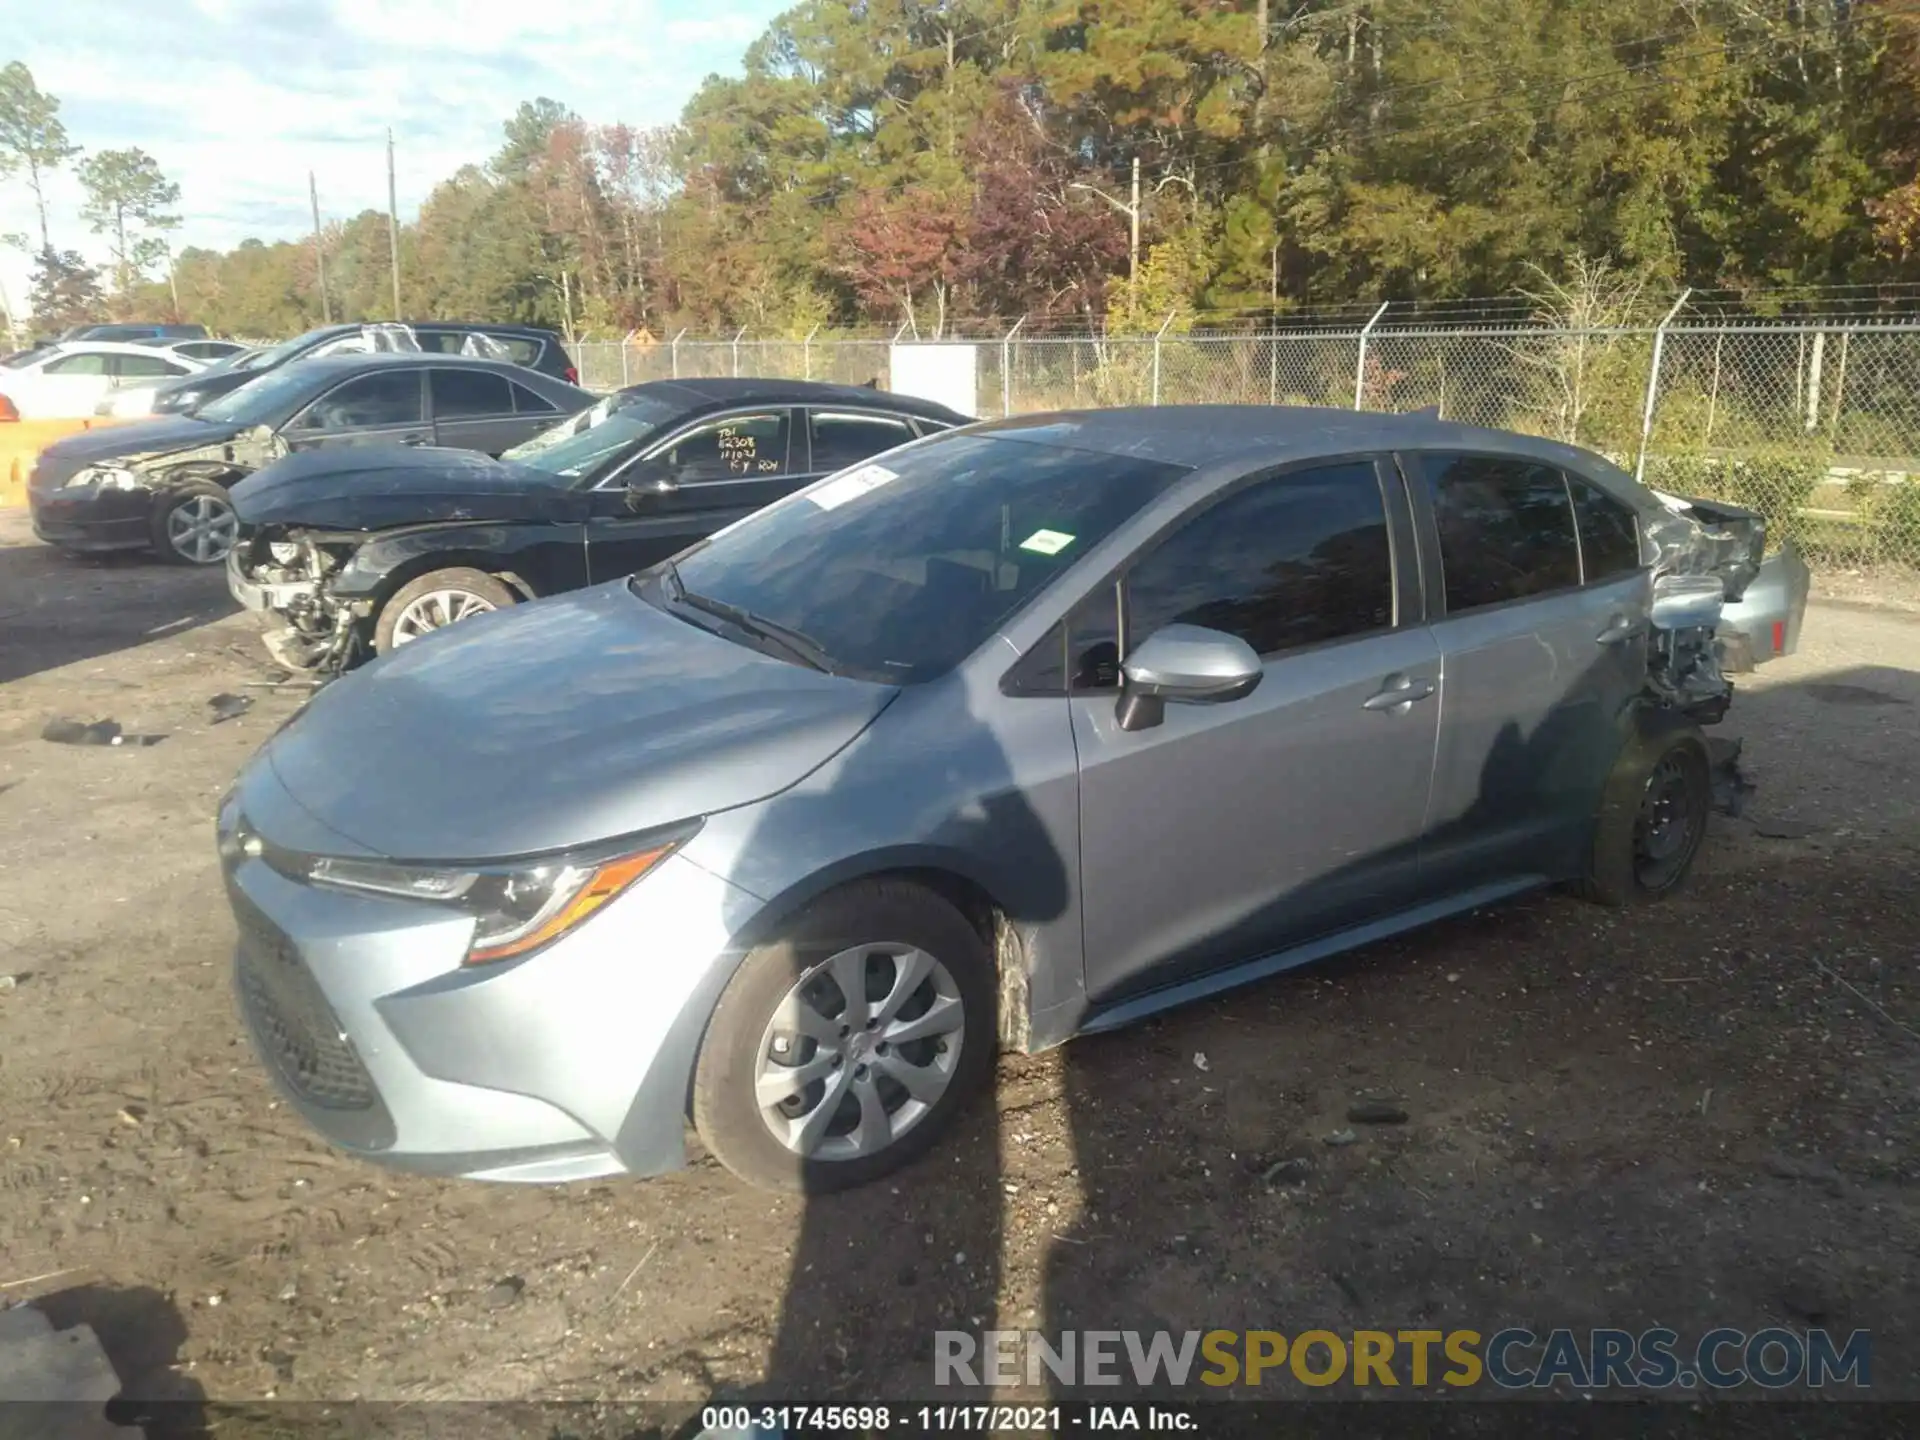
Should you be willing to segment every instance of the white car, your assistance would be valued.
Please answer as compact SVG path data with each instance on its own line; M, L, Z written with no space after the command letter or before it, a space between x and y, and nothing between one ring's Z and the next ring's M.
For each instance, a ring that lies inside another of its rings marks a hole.
M162 381L203 371L208 363L132 343L106 342L73 342L36 353L14 366L0 371L0 395L20 420L87 418L103 412L100 408L120 390L146 389L150 406L152 388ZM0 416L8 407L0 404ZM137 407L131 413L147 413Z

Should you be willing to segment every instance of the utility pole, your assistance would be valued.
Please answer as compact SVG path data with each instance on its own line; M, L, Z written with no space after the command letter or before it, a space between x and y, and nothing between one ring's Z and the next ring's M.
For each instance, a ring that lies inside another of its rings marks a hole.
M393 316L396 322L402 322L400 261L393 135L390 127L387 133L387 173L389 196L389 234L390 240Z
M1129 276L1129 294L1133 293L1138 278L1142 212L1141 195L1141 162L1136 154L1131 163L1131 203L1124 203L1098 187L1078 182L1073 183L1070 188L1084 190L1096 195L1129 219L1130 231Z
M177 267L169 246L167 254L168 277L172 307L172 318L176 323L184 318L181 311L177 281Z
M1137 152L1131 162L1131 204L1128 211L1130 222L1130 259L1129 278L1130 292L1137 286L1139 262L1141 227L1141 163Z
M310 170L309 179L318 287L320 292L324 324L332 324L330 297L327 284L321 223L317 195L317 184L314 173Z

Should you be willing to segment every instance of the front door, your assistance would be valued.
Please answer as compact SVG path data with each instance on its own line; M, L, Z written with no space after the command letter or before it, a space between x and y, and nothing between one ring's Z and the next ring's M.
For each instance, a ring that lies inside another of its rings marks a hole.
M1386 506L1403 504L1392 467L1362 459L1297 470L1255 482L1204 509L1138 558L1122 580L1125 643L1134 644L1171 622L1196 624L1240 635L1265 659L1262 683L1243 699L1216 705L1169 704L1160 725L1128 733L1116 723L1114 694L1077 693L1070 702L1080 767L1086 978L1096 1005L1275 952L1412 904L1441 696L1438 648L1418 614L1402 615L1395 566Z
M804 480L804 458L794 457L792 412L783 406L710 417L674 434L643 457L617 471L592 494L592 517L589 523L588 566L594 584L645 569L788 493Z
M431 445L432 429L426 411L424 369L414 367L377 369L345 381L320 396L282 428L281 437L292 450L352 445Z
M1601 789L1619 751L1622 723L1645 683L1650 580L1639 565L1634 517L1624 506L1554 467L1510 457L1455 453L1423 455L1408 461L1428 545L1436 541L1445 607L1432 626L1447 675L1425 856L1427 883L1444 892L1524 877L1557 878L1581 868Z

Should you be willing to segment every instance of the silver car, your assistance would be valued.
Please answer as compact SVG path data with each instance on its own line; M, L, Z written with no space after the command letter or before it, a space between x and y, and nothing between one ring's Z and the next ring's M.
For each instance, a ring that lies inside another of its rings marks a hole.
M219 847L240 932L236 986L257 1049L301 1114L338 1145L369 1159L441 1174L526 1182L657 1173L683 1164L687 1121L734 1173L763 1186L829 1190L873 1180L929 1147L989 1078L997 1047L1036 1051L1456 912L1560 881L1614 904L1658 899L1682 881L1705 834L1712 763L1701 731L1728 707L1727 668L1795 648L1808 573L1790 548L1765 559L1764 523L1750 511L1659 496L1584 450L1427 418L1292 409L1195 407L1055 415L977 425L913 443L799 490L645 573L451 626L323 689L249 764L219 813ZM1774 597L1732 647L1715 635L1725 609L1750 593Z

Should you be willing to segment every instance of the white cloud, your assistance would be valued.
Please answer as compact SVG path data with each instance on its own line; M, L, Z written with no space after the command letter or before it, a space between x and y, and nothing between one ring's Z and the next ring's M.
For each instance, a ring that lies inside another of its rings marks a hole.
M227 247L252 234L268 240L301 235L307 224L306 176L315 172L324 212L335 218L385 206L385 135L390 125L395 134L397 187L403 217L460 164L485 160L500 144L500 126L520 101L550 95L594 122L660 123L672 118L707 73L736 69L741 52L787 0L737 0L717 14L700 12L700 0L582 0L530 5L523 0L196 0L191 13L178 3L130 5L121 0L66 0L8 36L42 88L59 97L70 137L90 150L139 145L182 185L184 222L175 244ZM49 195L54 244L103 259L105 249L78 219L80 192L70 170L55 177ZM0 230L35 229L29 194L18 181L0 187ZM11 253L0 260L0 279L16 305L23 299L28 262Z

